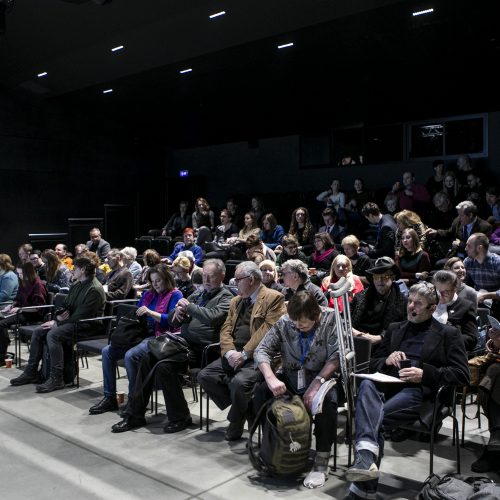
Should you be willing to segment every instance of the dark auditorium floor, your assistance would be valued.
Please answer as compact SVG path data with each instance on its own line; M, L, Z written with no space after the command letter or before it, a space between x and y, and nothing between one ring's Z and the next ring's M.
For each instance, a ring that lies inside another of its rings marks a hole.
M15 388L9 385L9 379L19 375L17 368L0 368L0 470L2 498L70 499L75 500L94 498L103 499L167 499L242 500L259 498L318 499L343 499L349 486L343 478L347 456L347 447L340 445L337 472L331 473L325 486L317 490L306 490L301 484L260 477L249 463L244 440L233 443L224 442L225 414L211 405L211 428L209 433L198 430L199 408L197 403L189 403L194 423L192 427L178 434L168 435L163 433L164 409L161 405L158 416L147 414L150 426L122 434L112 434L109 427L120 419L114 412L90 417L87 409L101 398L102 386L100 357L90 357L88 369L81 369L81 386L43 395L35 393L32 385ZM428 474L428 444L408 439L400 444L387 441L379 491L379 499L414 499ZM470 465L479 452L479 444L487 440L486 420L483 416L481 429L477 429L477 420L467 420L466 435L466 448L462 450L462 473L471 474ZM435 473L442 474L454 471L454 449L451 445L451 424L447 420L441 431L436 455ZM126 389L126 378L119 379L119 389ZM191 389L186 388L187 401L192 401ZM489 477L500 482L500 477L492 472ZM472 415L475 408L471 406L467 413Z

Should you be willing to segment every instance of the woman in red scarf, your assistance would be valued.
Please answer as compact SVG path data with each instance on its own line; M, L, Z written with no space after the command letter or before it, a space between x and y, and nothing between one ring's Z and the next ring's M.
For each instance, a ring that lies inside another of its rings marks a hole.
M321 279L329 273L333 260L339 253L336 249L333 241L328 233L324 232L315 234L314 241L314 245L315 249L309 259L308 267L316 269L316 275L319 280L316 284L320 286Z

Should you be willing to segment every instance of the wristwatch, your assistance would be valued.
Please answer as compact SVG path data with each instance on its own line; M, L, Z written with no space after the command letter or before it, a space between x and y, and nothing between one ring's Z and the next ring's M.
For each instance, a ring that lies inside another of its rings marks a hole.
M321 384L323 384L327 381L326 380L325 378L318 375L318 376L315 377L315 379L320 381Z

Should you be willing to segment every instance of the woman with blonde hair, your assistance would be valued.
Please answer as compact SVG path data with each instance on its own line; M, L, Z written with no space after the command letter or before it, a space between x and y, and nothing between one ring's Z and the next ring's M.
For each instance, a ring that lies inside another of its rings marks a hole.
M343 253L350 259L352 266L352 272L359 277L363 283L366 276L366 272L371 266L371 260L365 253L359 253L360 242L356 236L351 234L344 237L341 242ZM369 284L367 280L365 284Z
M179 256L173 261L171 269L174 275L176 283L177 288L182 294L185 299L194 292L195 288L192 282L190 273L191 263L187 257Z
M395 257L395 261L401 273L401 278L407 280L409 285L413 285L420 279L427 279L431 270L430 258L427 252L423 251L417 232L411 228L407 228L402 231L401 240L401 246L399 252Z
M328 299L328 306L334 308L334 300L330 295L329 290L331 286L344 276L350 284L349 298L349 302L351 302L353 297L364 289L363 285L358 276L357 276L352 273L352 263L348 257L340 254L333 261L331 266L330 275L323 279L321 287ZM338 297L337 303L341 312L343 311L343 302L341 297Z

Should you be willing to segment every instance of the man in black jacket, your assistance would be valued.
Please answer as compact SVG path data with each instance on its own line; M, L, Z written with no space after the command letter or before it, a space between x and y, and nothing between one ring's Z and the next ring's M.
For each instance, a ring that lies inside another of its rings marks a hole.
M383 256L394 258L395 246L396 223L390 214L382 214L377 204L372 202L368 202L363 207L361 211L363 216L367 219L370 224L377 226L377 231L375 244L372 246L362 246L361 250L370 256L370 258L375 258Z
M356 457L354 465L346 472L346 479L351 481L350 494L352 498L376 498L380 464L383 453L384 436L382 431L396 428L400 425L420 419L424 425L429 425L432 419L433 402L438 389L442 385L466 385L469 381L469 371L466 352L460 332L454 327L442 324L431 317L436 308L437 296L434 286L427 283L418 283L410 288L407 310L407 321L390 324L376 357L371 360L371 372L381 372L399 379L405 383L390 383L382 385L371 380L362 380L358 394L355 417L355 437ZM405 368L401 367L402 360L409 360L412 366Z
M355 295L351 304L353 335L368 339L372 344L372 356L374 353L374 349L379 346L390 323L403 320L406 316L407 299L395 281L399 279L400 273L399 268L390 257L380 257L371 268L366 271L369 282L369 286L359 293Z

